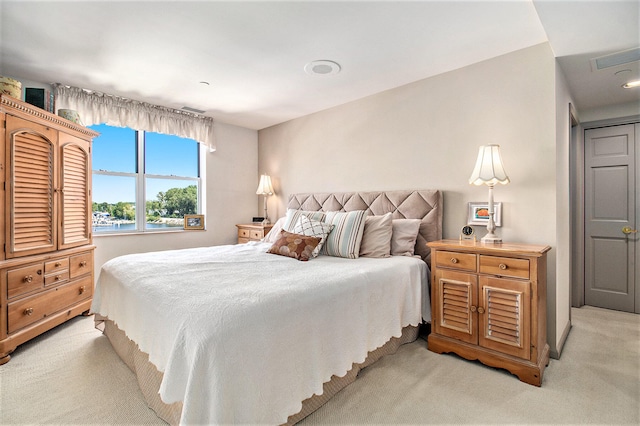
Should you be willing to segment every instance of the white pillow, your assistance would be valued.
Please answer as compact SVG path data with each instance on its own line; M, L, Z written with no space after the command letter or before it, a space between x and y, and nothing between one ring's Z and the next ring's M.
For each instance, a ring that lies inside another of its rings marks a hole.
M289 232L293 232L293 228L296 224L298 220L302 215L307 216L311 220L320 221L324 221L325 213L321 211L308 211L292 209L288 209L285 217L285 221L283 225L283 229Z
M393 231L391 241L391 255L396 256L401 255L410 256L414 256L415 245L421 222L421 219L394 219L392 222L392 229Z
M380 216L367 216L365 220L365 225L360 250L360 256L365 257L375 257L377 258L390 257L392 232L392 213L387 213Z
M347 212L327 212L324 221L335 226L327 238L323 252L330 256L349 258L354 259L359 257L361 243L367 213L363 210L358 210Z
M277 220L274 224L272 228L263 239L262 242L275 243L280 237L280 231L282 230L286 217L282 217Z
M329 234L334 226L330 224L325 223L309 219L306 215L301 215L294 227L292 231L295 234L300 234L306 236L311 236L320 238L320 241L314 249L312 253L312 257L317 257Z

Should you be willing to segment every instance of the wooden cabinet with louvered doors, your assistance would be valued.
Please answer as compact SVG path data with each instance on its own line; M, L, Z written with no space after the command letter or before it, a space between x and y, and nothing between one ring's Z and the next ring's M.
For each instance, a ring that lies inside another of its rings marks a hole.
M5 119L6 157L5 212L6 245L5 252L6 258L10 258L48 252L57 249L57 206L55 193L58 187L58 166L56 160L56 153L58 146L58 132L51 127L15 116L7 113Z
M92 210L90 191L91 186L90 151L90 142L66 133L60 133L59 138L61 163L60 180L60 210L61 218L58 232L59 240L58 248L62 249L74 247L91 243L91 208Z
M432 331L428 338L428 349L438 353L453 352L469 360L478 360L490 366L506 369L517 376L523 381L537 386L541 385L544 369L549 360L549 347L546 341L546 254L550 247L519 244L486 244L479 242L450 240L429 243L434 261L432 271Z
M8 176L6 180L7 193L5 226L8 231L7 239L6 258L10 258L47 252L54 250L69 248L91 243L91 208L90 185L91 181L90 158L90 142L64 132L59 132L40 124L7 114L6 119L7 133L9 141Z
M19 345L75 316L88 312L93 292L93 251L91 229L91 142L96 132L31 105L4 95L0 95L0 248L0 365L9 361L11 352Z

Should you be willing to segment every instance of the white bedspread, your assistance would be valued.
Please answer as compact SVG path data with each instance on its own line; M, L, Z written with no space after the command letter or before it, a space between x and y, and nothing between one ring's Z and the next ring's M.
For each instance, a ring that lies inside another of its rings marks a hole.
M167 403L183 401L181 424L259 423L279 425L301 409L301 401L313 395L322 393L322 385L334 375L343 376L356 363L364 361L367 353L383 345L393 336L400 336L402 327L420 324L422 299L426 297L421 288L427 281L427 265L419 259L407 257L345 259L323 256L305 262L265 253L270 244L249 243L241 245L209 247L128 255L107 262L100 273L91 310L112 319L149 356L151 361L164 375L160 390L161 399Z

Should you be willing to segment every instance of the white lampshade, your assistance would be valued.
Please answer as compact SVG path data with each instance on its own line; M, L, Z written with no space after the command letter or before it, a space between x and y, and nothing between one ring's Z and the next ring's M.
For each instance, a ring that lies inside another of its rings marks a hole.
M480 185L485 184L491 186L495 185L497 183L506 184L510 181L504 170L499 149L499 145L491 144L493 145L480 146L475 167L469 179L469 184Z
M257 195L273 195L274 193L273 187L271 181L271 179L269 175L263 174L260 178L259 185L256 192Z

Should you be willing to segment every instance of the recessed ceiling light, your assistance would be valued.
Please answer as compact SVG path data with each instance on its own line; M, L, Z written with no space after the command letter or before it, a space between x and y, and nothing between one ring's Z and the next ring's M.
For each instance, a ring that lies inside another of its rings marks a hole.
M318 75L323 76L334 75L340 72L341 68L339 64L333 61L325 60L317 60L309 63L305 65L304 69L307 74L312 75Z
M205 85L209 86L210 84L209 82L205 81L200 81L199 83L203 85Z
M624 88L631 88L640 87L640 80L634 80L636 81L631 81L627 83L622 86Z

